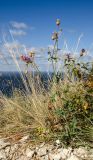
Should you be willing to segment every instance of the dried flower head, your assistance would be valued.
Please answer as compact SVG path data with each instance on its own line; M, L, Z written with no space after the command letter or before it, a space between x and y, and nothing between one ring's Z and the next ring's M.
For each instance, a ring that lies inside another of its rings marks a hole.
M29 54L30 57L32 57L36 54L35 53L34 51L30 51Z
M52 36L52 40L57 40L58 38L58 33L56 32L54 32Z
M83 56L86 51L84 50L86 49L82 49L80 53L80 56Z
M60 19L57 19L56 21L56 25L59 26L60 24Z

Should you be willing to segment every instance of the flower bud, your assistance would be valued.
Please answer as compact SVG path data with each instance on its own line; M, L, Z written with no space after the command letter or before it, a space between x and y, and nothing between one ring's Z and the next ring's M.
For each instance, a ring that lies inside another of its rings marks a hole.
M86 51L84 50L86 49L82 49L80 53L80 56L83 56Z
M52 36L52 40L57 40L58 38L58 33L56 32L54 32Z
M56 25L59 26L60 24L60 19L57 19L56 21Z

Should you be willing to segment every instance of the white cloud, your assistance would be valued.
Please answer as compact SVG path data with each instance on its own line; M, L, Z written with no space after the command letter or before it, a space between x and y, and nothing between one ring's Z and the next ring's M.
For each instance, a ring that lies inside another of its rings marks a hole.
M69 33L76 33L76 30L74 29L67 29L65 30Z
M47 48L43 47L38 48L40 47L29 47L31 48L27 48L28 53L30 51L36 52L34 53L39 54L41 54L46 52L47 50Z
M3 46L5 50L6 53L15 54L16 56L21 54L24 53L25 55L25 45L23 44L18 43L20 42L15 41L13 42L8 42L4 43L4 46Z
M11 21L10 23L12 28L10 30L11 34L15 36L22 36L26 35L26 33L27 29L32 30L34 30L36 28L32 26L28 26L26 23L22 22Z
M22 47L23 45L22 46L19 42L15 41L13 42L8 42L4 43L4 47L11 49L18 48Z
M13 27L17 29L24 29L28 28L27 24L23 23L25 22L19 22L13 21L11 22L10 22L12 26Z
M11 34L15 36L25 36L26 34L26 32L22 30L10 30Z

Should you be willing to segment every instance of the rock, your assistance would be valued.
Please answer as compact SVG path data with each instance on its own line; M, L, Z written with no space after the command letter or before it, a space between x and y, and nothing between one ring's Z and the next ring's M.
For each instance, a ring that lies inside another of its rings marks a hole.
M6 160L6 155L4 150L0 150L0 160L3 160L1 159Z
M49 155L47 155L43 157L43 160L49 160Z
M33 159L40 160L85 160L93 160L93 149L90 149L88 152L87 148L81 147L72 150L72 148L71 147L67 148L58 147L56 146L60 145L60 141L58 139L57 142L58 145L54 146L53 144L46 144L45 142L40 144L41 145L33 145L29 146L25 143L29 138L27 135L20 140L20 144L18 140L16 143L12 143L12 144L7 141L5 140L7 139L0 139L0 160L7 160L11 159L22 160L35 160Z
M47 147L42 147L44 148L40 148L37 152L38 156L40 156L41 157L46 155L47 153Z
M93 160L93 149L90 149L89 153L88 151L88 157L91 159L89 160Z
M15 145L11 145L9 153L9 158L12 159L13 159L14 155L16 157L17 156L19 151L18 152L19 148L19 145L17 144L13 144Z
M29 148L27 148L26 151L25 155L29 158L32 158L34 154L35 151L33 151Z
M85 158L87 158L88 152L85 148L79 147L81 148L76 149L75 148L73 153L76 155L78 155L78 157Z
M80 160L78 157L72 154L69 158L66 159L68 160Z
M5 148L5 153L7 157L9 156L10 148L10 146L9 146Z
M5 139L0 139L0 150L6 148L6 147L11 145L10 144L9 142L5 142Z
M64 160L70 156L72 148L65 149L63 148L59 148L61 149L57 149L53 151L51 152L53 153L49 153L49 156L50 160L60 160L60 159Z
M62 159L66 159L70 154L71 151L68 149L62 149L61 148L60 153Z
M49 155L49 159L52 160L60 160L61 159L61 155L58 153L59 154L56 153L52 154L54 153L50 154Z
M19 156L16 160L28 160L27 157L22 155L23 156Z
M19 147L18 144L15 144L11 146L11 152L10 150L11 154L18 150Z

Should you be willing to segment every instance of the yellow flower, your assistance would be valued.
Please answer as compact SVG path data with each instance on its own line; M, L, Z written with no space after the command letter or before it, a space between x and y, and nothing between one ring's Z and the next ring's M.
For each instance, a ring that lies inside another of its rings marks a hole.
M88 108L88 103L86 101L83 107L86 111Z

